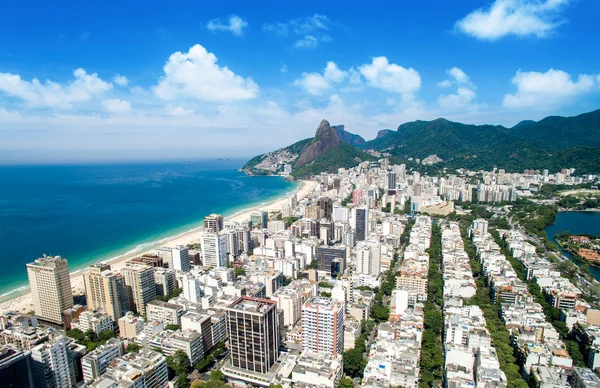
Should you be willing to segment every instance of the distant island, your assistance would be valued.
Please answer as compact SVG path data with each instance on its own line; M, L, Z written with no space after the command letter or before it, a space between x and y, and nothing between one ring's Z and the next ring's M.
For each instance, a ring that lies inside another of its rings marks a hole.
M572 117L550 116L539 121L525 120L510 128L497 125L472 125L454 122L441 118L431 121L418 120L400 125L396 131L385 129L380 131L375 139L366 142L361 136L346 131L343 125L331 125L326 119L320 123L314 137L301 140L289 146L252 158L240 169L250 175L289 175L299 178L327 172L334 172L339 168L351 168L364 161L373 161L383 157L388 158L391 163L400 164L428 166L432 169L453 168L483 169L502 168L509 172L522 171L526 169L544 169L557 170L566 165L572 166L581 174L591 174L600 172L600 109Z

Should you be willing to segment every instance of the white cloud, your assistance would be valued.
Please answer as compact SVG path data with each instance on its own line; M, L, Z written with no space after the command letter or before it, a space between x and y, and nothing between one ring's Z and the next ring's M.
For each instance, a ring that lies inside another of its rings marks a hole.
M85 32L81 34L79 38L80 40L84 40L85 41L90 39L91 37L91 33L89 32Z
M474 91L475 87L466 73L458 67L454 67L445 71L449 78L437 84L441 87L457 86L456 92L452 94L440 95L437 100L438 104L442 109L450 110L478 108L474 101L477 95Z
M43 107L68 108L72 107L72 103L91 100L96 96L104 93L112 88L112 84L100 79L97 73L89 74L83 69L79 68L73 72L74 80L64 85L47 80L42 84L36 77L30 81L23 80L18 74L4 73L0 73L0 91L12 97L15 97L23 100L32 106Z
M313 49L317 47L319 43L319 41L315 37L311 35L307 35L301 39L296 41L293 46L295 48L304 48Z
M227 67L220 67L217 63L218 59L214 54L207 51L203 46L196 44L187 53L177 52L171 55L163 68L165 73L158 85L153 88L154 92L159 98L170 100L181 98L189 98L203 101L220 102L253 99L258 93L259 87L250 77L244 78L234 73Z
M102 103L107 111L107 112L112 113L126 113L131 111L131 106L130 102L118 99L107 99L109 100L104 100Z
M220 18L214 19L209 21L207 25L207 29L211 31L228 31L238 36L243 36L243 30L248 26L248 22L236 15L231 15L226 22Z
M295 36L300 38L295 41L293 47L298 48L315 49L320 43L329 42L333 39L326 33L335 23L329 19L326 15L315 14L311 16L293 19L286 22L281 22L267 23L263 25L263 30L274 33L281 36Z
M167 114L174 116L178 116L185 115L193 114L195 112L191 109L184 109L183 107L179 106L173 106L169 104L168 106L167 104L166 110Z
M390 64L386 57L374 57L371 64L366 64L359 67L359 71L365 78L370 86L392 92L401 94L405 97L411 97L420 87L421 81L419 73L412 68L405 68L396 64Z
M476 96L475 92L467 88L459 87L456 93L454 94L443 95L439 96L438 101L439 106L444 109L455 109L466 108L471 106Z
M495 0L488 10L480 9L474 11L456 23L455 27L460 31L466 34L482 40L494 40L511 35L520 37L533 36L540 38L548 36L562 21L559 14L562 9L569 4L569 0Z
M324 92L332 87L332 84L339 84L348 76L348 72L339 69L337 65L333 61L329 61L324 69L323 74L317 73L303 73L301 78L296 80L293 84L299 86L312 95L320 95Z
M128 85L128 81L127 77L123 76L119 74L115 74L115 75L112 79L113 82L118 85L124 87Z
M566 102L578 96L592 91L595 87L594 76L592 75L580 74L576 80L572 80L571 75L561 70L551 69L544 73L538 72L525 72L517 71L516 75L512 78L512 83L517 87L517 91L513 94L508 94L504 96L503 105L507 108L517 108L551 106Z
M285 73L284 74L288 72L288 66L285 64L281 64L281 66L279 70L281 73Z

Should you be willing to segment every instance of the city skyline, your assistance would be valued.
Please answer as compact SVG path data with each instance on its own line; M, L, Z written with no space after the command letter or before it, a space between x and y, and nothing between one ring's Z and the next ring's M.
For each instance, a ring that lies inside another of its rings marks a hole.
M150 2L141 10L89 6L65 8L60 18L46 18L53 13L40 4L33 8L10 4L6 14L28 15L27 19L16 17L2 25L2 35L20 37L0 42L0 113L3 161L115 160L148 159L149 153L158 159L172 158L249 156L275 149L310 136L315 125L324 117L370 140L381 129L394 128L407 121L444 117L458 122L513 125L524 119L538 120L548 115L573 115L599 107L600 81L596 53L587 46L598 38L593 16L599 12L598 2L558 0L538 1L470 1L459 4L435 4L436 12L431 13L431 5L399 5L357 11L334 4L305 3L291 11L275 3L260 12L248 4L202 6L188 4L165 10ZM77 21L66 24L62 18Z

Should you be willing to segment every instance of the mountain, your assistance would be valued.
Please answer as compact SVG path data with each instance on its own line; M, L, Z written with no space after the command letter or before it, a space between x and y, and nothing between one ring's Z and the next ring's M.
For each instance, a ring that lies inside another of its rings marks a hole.
M537 123L533 120L523 120L511 128L512 129L521 128L525 126L526 126Z
M354 146L359 147L365 144L367 142L359 135L353 134L344 130L344 125L338 125L336 126L335 126L339 138L341 142L347 143Z
M353 145L363 145L367 142L358 135L346 131L343 125L331 126L327 120L322 120L317 129L314 137L302 140L287 147L254 157L245 164L241 170L251 175L275 174L283 171L285 164L293 165L295 176L301 176L323 172L342 167L349 168L355 166L361 161L374 159L369 155Z
M314 138L306 139L280 150L253 158L242 168L249 173L274 173L282 170L285 163L294 165L294 176L302 176L354 166L361 161L375 159L363 150L383 152L395 163L401 163L416 159L422 160L433 155L437 156L434 168L456 168L483 169L502 168L508 171L522 171L526 169L548 169L555 172L563 168L575 168L579 174L591 174L600 173L600 109L573 117L550 116L539 121L525 120L511 128L497 125L476 125L454 122L441 118L430 121L420 120L401 124L396 131L386 129L379 131L376 138L363 143L361 137L345 131L344 126L332 126L324 119L318 127ZM273 169L274 162L278 167Z
M400 125L396 132L367 142L363 149L389 152L392 156L404 160L412 157L422 159L430 155L436 154L446 162L438 164L448 167L463 167L475 169L499 167L512 171L547 168L553 170L569 167L576 168L581 173L600 173L600 109L592 112L573 117L551 116L537 122L528 121L522 122L511 128L491 125L472 125L449 121L442 118L430 121L415 121Z
M395 131L392 130L390 129L384 129L379 131L375 139L379 139L383 137L387 136Z

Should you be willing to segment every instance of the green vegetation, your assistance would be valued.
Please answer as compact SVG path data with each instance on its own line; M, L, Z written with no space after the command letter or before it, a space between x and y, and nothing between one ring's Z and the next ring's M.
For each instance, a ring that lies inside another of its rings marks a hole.
M165 296L159 295L155 296L153 299L153 300L157 300L165 302L167 302L171 299L179 297L179 296L183 291L183 289L179 288L175 288L172 292Z
M321 298L322 297L327 297L327 298L331 297L331 293L330 292L322 291L320 293Z
M443 304L442 276L440 271L441 259L441 231L439 226L434 224L432 228L431 244L427 252L429 256L428 287L428 299L425 303L424 308L424 328L422 340L421 358L420 362L421 374L419 384L419 388L428 388L441 385L443 376L443 371L444 359L441 339L443 326L442 308Z
M141 346L136 343L132 342L131 342L127 345L126 349L126 353L139 353L139 351L141 348Z
M100 333L100 335L96 335L96 333L90 329L84 333L79 329L66 330L67 336L76 340L76 342L82 345L86 346L88 352L92 351L99 346L105 344L110 338L114 338L115 334L113 331L107 330Z
M204 356L204 358L194 365L194 369L201 373L202 373L209 369L214 363L215 359L224 353L225 342L220 342L215 346L209 354Z
M239 268L239 267L234 269L235 276L237 277L245 275L245 270L243 268Z
M172 324L167 324L165 328L166 330L170 330L175 331L181 329L181 327L180 325Z
M369 160L375 160L377 159L351 145L343 142L319 156L316 160L311 163L307 164L296 169L292 173L294 177L299 178L320 174L322 172L336 172L338 168L350 168L359 164L359 162Z
M318 285L320 288L329 288L329 289L333 288L333 285L330 284L326 282L319 282Z
M394 157L405 160L409 157L422 158L432 154L440 156L444 161L435 166L452 168L487 169L497 167L520 172L526 169L548 169L552 171L558 171L565 166L577 168L578 173L597 173L600 167L600 127L599 122L600 110L570 118L558 117L549 117L539 122L527 125L527 130L518 130L489 125L468 125L441 119L430 121L416 121L403 124L398 128L398 132L391 132L384 136L366 143L362 149L388 150Z
M242 168L242 170L248 171L254 175L264 175L269 173L269 171L259 170L261 169L256 169L256 165L260 163L264 158L267 154L261 154L249 160ZM299 155L302 152L303 148L313 140L313 138L306 138L295 143L287 147L283 148L277 151L287 151L293 154ZM295 160L289 164L294 164Z
M527 281L525 268L521 262L513 257L509 250L505 241L500 236L496 230L491 230L491 234L498 245L500 245L502 252L510 263L520 279L527 284L529 292L534 298L536 302L542 306L546 320L551 323L556 330L560 334L573 361L575 366L586 366L582 355L576 342L570 337L569 330L565 323L560 320L560 310L552 306L545 298L538 284L533 281Z
M354 383L352 379L348 378L341 378L338 382L338 387L341 388L352 388L354 387Z
M208 378L212 381L225 381L226 379L226 375L225 377L224 373L219 370L215 370L210 373L210 378Z
M507 378L508 388L528 388L527 384L521 375L520 368L516 362L515 351L510 342L510 335L504 324L500 318L500 312L499 305L492 303L490 296L490 291L481 275L481 265L475 256L475 250L471 241L466 235L465 229L461 228L466 253L468 254L472 271L476 278L477 292L468 302L469 305L474 305L479 306L484 314L486 320L486 324L491 336L493 345L495 347L500 364L501 370L505 373Z

